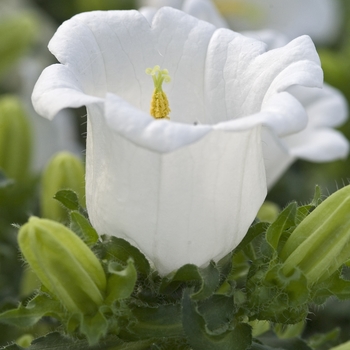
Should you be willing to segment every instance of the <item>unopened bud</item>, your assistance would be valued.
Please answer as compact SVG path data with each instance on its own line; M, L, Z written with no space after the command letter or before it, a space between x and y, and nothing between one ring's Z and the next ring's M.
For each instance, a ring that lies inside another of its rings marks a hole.
M82 162L79 158L68 152L60 152L53 156L49 161L43 173L42 179L41 196L41 212L43 217L46 218L58 221L65 221L68 219L68 215L65 209L58 201L54 199L55 194L60 190L65 189L70 189L76 192L83 206L85 206L84 171L84 166Z
M8 67L14 64L23 54L28 47L32 45L37 35L38 21L32 14L24 12L16 15L1 18L0 29L0 74L6 71Z
M21 227L18 237L18 241L21 252L30 266L36 274L42 283L66 308L69 312L81 312L85 314L93 313L97 311L98 306L102 304L106 287L106 277L103 269L98 259L79 237L73 232L61 224L50 220L31 217L28 223Z
M283 273L288 274L292 271L294 267L299 267L303 272L310 284L322 281L329 277L343 264L349 259L350 255L350 186L346 186L333 194L323 202L310 214L303 220L290 236L286 242L281 252L280 257L284 262Z
M21 105L20 101L14 96L8 95L0 98L0 167L5 172L6 176L15 180L21 182L28 176L31 152L31 134L29 122L24 110Z

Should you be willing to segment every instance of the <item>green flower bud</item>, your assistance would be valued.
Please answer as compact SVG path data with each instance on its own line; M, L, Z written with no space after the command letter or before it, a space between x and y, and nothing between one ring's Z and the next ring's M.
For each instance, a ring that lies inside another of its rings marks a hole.
M310 284L323 281L330 276L344 263L349 259L350 255L350 186L346 186L333 194L323 202L310 214L305 218L293 232L286 242L281 252L280 258L284 261L283 272L288 275L296 266L302 270Z
M277 204L273 203L274 202L265 201L259 210L257 214L257 217L260 221L267 222L271 223L275 221L278 216L280 209Z
M342 344L335 347L333 347L329 350L349 350L350 348L350 341L347 342Z
M50 220L31 217L28 223L21 227L18 237L18 241L20 249L26 260L38 277L42 283L48 290L54 296L71 312L81 312L85 314L93 313L97 311L98 306L102 304L106 287L106 277L103 269L98 259L93 253L77 235L61 224Z
M29 122L24 110L21 105L20 101L15 96L7 95L0 98L0 166L8 177L21 182L28 176L31 152L31 132Z
M0 75L7 70L8 66L12 65L25 51L34 41L37 34L38 25L37 20L31 13L23 13L2 19L0 23Z
M43 217L58 221L65 221L69 218L66 210L58 201L54 199L55 194L60 190L65 189L70 189L76 192L83 206L85 207L85 190L84 186L85 180L84 166L82 162L79 158L68 152L60 152L53 156L49 161L43 173L41 186L41 212Z

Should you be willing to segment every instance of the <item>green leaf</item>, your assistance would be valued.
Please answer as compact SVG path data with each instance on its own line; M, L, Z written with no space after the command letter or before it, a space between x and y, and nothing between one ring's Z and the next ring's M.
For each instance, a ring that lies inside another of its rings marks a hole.
M188 339L189 344L192 346L193 350L232 350L234 345L235 350L248 350L252 341L251 328L248 324L242 323L237 323L233 329L219 335L215 335L209 334L204 318L199 313L194 301L191 301L190 292L186 291L184 294L183 303L183 327Z
M307 302L309 301L309 292L307 280L300 270L294 268L290 276L286 276L282 273L281 264L269 268L269 263L259 265L258 261L253 262L246 286L248 293L247 302L248 308L252 314L255 313L257 319L262 320L267 320L278 323L297 323L304 320L308 312Z
M99 343L93 346L89 346L87 340L83 339L71 339L66 336L62 336L59 332L53 332L41 337L34 340L28 350L100 350L146 350L150 349L150 346L154 343L154 339L149 339L140 341L132 342L124 342L115 336L109 336L100 341ZM23 348L15 344L13 344L8 346L0 348L5 350L22 350Z
M78 211L80 208L80 206L77 194L74 191L65 189L67 190L61 190L56 193L54 197L57 200L64 206L68 209L74 211Z
M259 222L254 224L249 228L249 229L247 233L242 240L239 245L235 248L234 253L238 252L246 247L256 238L261 235L265 233L267 226L266 222Z
M280 348L271 347L263 344L258 343L254 341L253 340L252 346L248 349L251 350L284 350Z
M109 261L116 261L121 263L125 265L128 263L128 259L132 258L135 266L138 272L144 275L148 276L150 273L150 265L146 257L135 247L125 240L121 238L114 237L110 237L109 241L103 242L99 247L101 251L100 254L102 257L102 259L106 259Z
M89 247L93 246L97 242L99 237L97 232L96 231L91 225L88 219L83 216L82 214L77 211L71 211L70 214L70 229L76 233Z
M262 343L272 347L272 349L294 350L312 350L312 348L308 346L306 342L303 340L299 338L285 339L280 339L270 335L266 335L268 336L263 336L258 338Z
M207 329L210 334L215 335L221 334L225 332L229 329L230 323L233 319L236 311L235 309L234 298L231 296L218 295L214 294L213 296L199 303L198 308L199 313L201 314L205 321Z
M123 337L131 340L138 339L173 337L183 337L184 335L181 318L181 304L168 304L166 305L159 305L154 307L150 307L137 305L131 306L132 313L136 320L135 324L129 327L130 334L121 333Z
M86 336L88 340L89 345L96 345L102 337L106 335L108 328L108 321L100 310L93 316L88 315L84 315L80 314L81 318L80 323L80 332Z
M313 294L312 301L318 304L323 304L329 296L336 296L340 300L346 300L350 299L350 281L346 280L341 277L340 271L337 271L326 280L321 283L314 285L312 290Z
M266 240L275 251L277 251L279 246L280 239L282 235L286 230L295 225L295 221L297 209L297 205L296 202L292 202L285 208L274 222L269 227L266 233Z
M8 187L14 184L16 182L12 179L9 179L1 169L0 170L0 189Z
M324 334L316 334L312 336L308 339L308 343L309 345L312 349L316 349L328 343L333 342L337 340L340 334L340 328L336 328Z
M160 292L166 294L170 294L175 292L179 287L185 283L191 282L191 284L197 287L192 297L194 299L204 299L210 297L216 290L219 286L220 278L220 273L215 263L211 262L206 268L200 268L195 265L189 264L183 266L179 269L173 274L168 277L163 279L162 284L160 288Z
M59 302L50 298L48 295L40 294L33 299L25 306L21 305L16 309L9 310L4 312L0 315L0 322L10 325L19 327L24 328L32 326L38 322L42 317L47 316L52 316L59 319L63 316L64 312Z
M123 268L122 269L121 265L115 262L110 262L108 266L108 272L111 274L108 279L107 284L107 291L106 296L105 303L110 304L117 300L128 298L132 293L135 287L137 279L137 272L132 259L129 259L127 267Z

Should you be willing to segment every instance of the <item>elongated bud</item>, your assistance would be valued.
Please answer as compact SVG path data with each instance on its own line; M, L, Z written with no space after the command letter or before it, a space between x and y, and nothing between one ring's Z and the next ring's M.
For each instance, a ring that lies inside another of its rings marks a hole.
M281 252L280 256L284 263L283 271L286 275L291 272L296 265L304 272L310 284L323 281L336 271L339 267L349 259L350 255L350 186L346 186L332 195L323 202L310 214L304 219L287 240Z
M106 277L103 269L98 259L79 237L73 232L61 224L50 220L31 217L28 223L21 227L18 237L18 241L20 249L26 260L38 277L42 283L66 308L69 312L80 312L87 314L96 312L98 306L102 304L106 287Z
M34 41L37 34L39 25L38 26L37 20L31 13L23 13L2 19L0 25L0 74L6 71L6 69L16 61Z
M41 200L41 212L43 217L46 218L58 221L64 221L68 219L68 215L66 211L57 200L54 199L55 194L60 190L65 189L70 189L76 192L80 201L83 201L82 205L85 206L85 195L84 178L85 176L83 163L79 158L68 152L60 152L53 156L49 161L42 175Z
M22 182L28 176L31 154L31 134L29 122L24 110L21 105L20 101L14 96L8 95L0 98L0 166L8 177L20 182Z

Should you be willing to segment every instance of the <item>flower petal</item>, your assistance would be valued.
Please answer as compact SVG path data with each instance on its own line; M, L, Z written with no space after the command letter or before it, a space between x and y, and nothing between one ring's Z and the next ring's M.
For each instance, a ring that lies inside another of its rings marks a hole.
M291 155L303 159L315 162L325 162L332 161L337 159L346 158L349 152L349 143L342 133L332 129L324 128L319 128L317 129L303 132L303 135L297 135L300 137L302 136L304 142L299 142L295 144L293 137L287 138L285 141L289 144L293 144L289 146Z
M170 122L167 120L156 120L148 114L131 105L118 96L109 93L106 98L105 107L105 115L108 126L119 134L137 145L148 149L155 152L166 153L174 151L179 148L195 142L199 140L207 134L212 131L212 127L208 125L195 125Z
M33 105L37 113L50 119L51 119L61 110L68 107L79 107L93 103L103 102L104 101L100 98L85 94L84 94L79 80L76 78L74 73L66 66L60 64L56 64L46 68L42 73L35 86L32 96Z
M153 152L136 144L106 124L102 110L97 106L89 106L88 111L87 166L86 193L89 216L93 225L98 232L123 237L135 244L152 260L161 274L165 274L187 263L193 263L199 266L204 266L212 259L217 261L235 247L244 236L266 194L265 174L261 151L260 126L240 132L214 131L210 132L196 142L169 153Z
M300 131L306 127L308 121L306 113L299 101L290 94L286 92L282 92L272 96L269 101L267 101L260 112L227 122L220 123L214 126L215 129L222 129L229 130L232 128L236 130L239 129L243 129L255 126L260 124L269 128L275 132L279 136L283 136Z
M222 121L245 116L256 113L268 102L270 97L277 93L285 90L290 86L296 84L317 87L322 86L323 75L319 60L313 44L309 37L304 36L296 39L283 47L266 52L266 45L261 42L224 29L218 29L212 37L211 43L208 49L206 64L207 69L205 90L206 94L205 99L207 103L206 111L208 116L218 116ZM225 103L221 103L223 93L225 97ZM217 73L223 71L223 76Z
M347 102L343 94L338 90L325 83L322 89L316 88L313 89L301 86L294 86L287 90L299 100L306 109L310 120L309 125L313 127L336 127L341 125L347 120L348 110Z

